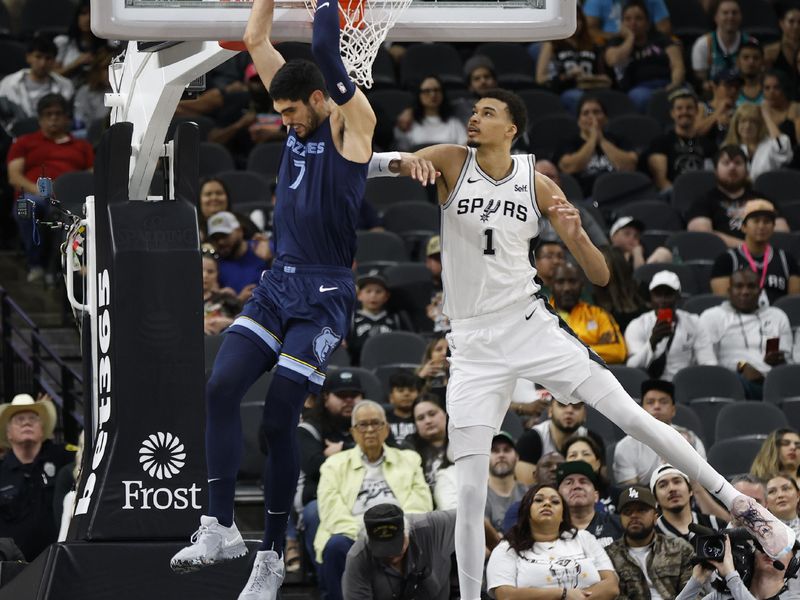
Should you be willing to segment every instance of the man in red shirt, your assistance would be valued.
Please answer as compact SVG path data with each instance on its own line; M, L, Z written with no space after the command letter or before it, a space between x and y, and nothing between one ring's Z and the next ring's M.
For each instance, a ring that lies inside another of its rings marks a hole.
M18 194L34 203L36 216L41 219L48 217L49 207L46 200L38 196L36 180L43 175L55 180L64 173L92 169L94 157L93 148L87 141L73 138L70 134L71 117L69 104L63 96L49 93L38 102L37 109L40 131L18 137L12 145L7 156L9 181ZM32 222L18 220L20 235L26 250L29 268L28 282L40 280L45 274L45 266L50 266L47 279L52 279L57 268L57 261L48 259L54 256L51 243L52 231L41 228L41 243L34 243Z

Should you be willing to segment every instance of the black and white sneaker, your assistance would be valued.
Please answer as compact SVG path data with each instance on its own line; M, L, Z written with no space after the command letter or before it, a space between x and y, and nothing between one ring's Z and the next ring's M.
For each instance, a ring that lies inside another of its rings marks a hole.
M191 545L184 548L174 555L169 563L172 570L178 573L188 573L196 571L204 567L239 558L245 556L248 550L235 524L230 527L221 526L216 518L203 515L201 519L200 527L191 537Z

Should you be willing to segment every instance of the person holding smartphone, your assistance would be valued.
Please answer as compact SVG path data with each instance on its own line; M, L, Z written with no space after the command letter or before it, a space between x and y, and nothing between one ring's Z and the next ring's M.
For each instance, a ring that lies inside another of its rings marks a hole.
M652 379L661 379L669 382L679 370L690 365L703 364L717 365L717 360L709 340L699 322L698 316L676 308L681 289L679 277L673 271L664 270L655 274L649 285L651 305L653 309L631 321L625 331L625 339L628 350L627 366L645 369Z
M761 401L764 380L771 368L791 360L792 331L788 316L779 308L759 305L760 288L758 274L749 269L734 272L730 277L729 300L702 313L700 322L707 332L719 364L737 373L744 387L746 398Z

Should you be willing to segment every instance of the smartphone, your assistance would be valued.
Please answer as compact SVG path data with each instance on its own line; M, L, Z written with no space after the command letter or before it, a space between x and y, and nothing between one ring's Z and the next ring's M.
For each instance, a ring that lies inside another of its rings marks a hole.
M780 338L776 337L766 339L766 354L769 354L777 352L780 350Z
M661 321L672 322L673 318L673 310L670 308L661 308L663 309L658 309L657 314L657 321Z
M262 125L276 127L282 125L282 119L281 115L277 114L265 113L258 113L257 116L257 124Z

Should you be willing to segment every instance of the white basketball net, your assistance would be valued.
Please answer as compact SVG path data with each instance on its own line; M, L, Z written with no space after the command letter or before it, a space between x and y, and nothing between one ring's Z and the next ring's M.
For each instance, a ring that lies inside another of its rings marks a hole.
M401 13L411 4L412 0L339 0L339 7L341 28L340 41L340 51L345 68L356 85L370 89L373 83L372 66L380 47L386 38L388 31L393 27ZM313 19L316 8L317 0L303 0Z

